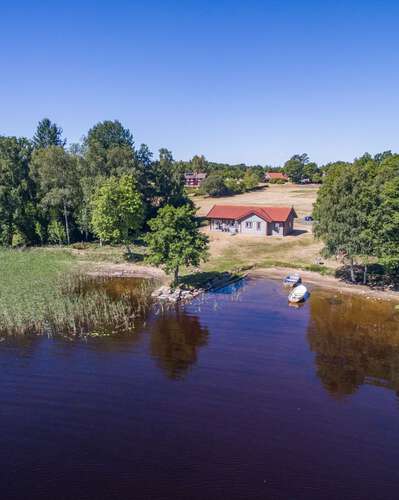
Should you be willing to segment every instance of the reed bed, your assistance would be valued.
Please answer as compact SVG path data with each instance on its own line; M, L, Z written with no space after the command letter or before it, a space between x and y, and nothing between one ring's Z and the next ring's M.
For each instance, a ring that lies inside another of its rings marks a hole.
M44 250L33 250L24 252L4 251L0 252L0 335L21 334L39 334L73 336L88 335L104 335L132 331L138 321L144 317L151 304L151 293L154 283L142 281L132 287L120 287L116 290L109 286L110 280L105 279L91 278L74 270L73 258L65 252L51 252Z

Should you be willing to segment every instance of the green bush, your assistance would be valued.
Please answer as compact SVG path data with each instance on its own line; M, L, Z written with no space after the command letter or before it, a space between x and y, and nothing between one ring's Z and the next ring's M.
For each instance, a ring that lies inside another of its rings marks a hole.
M270 179L269 182L269 184L283 184L287 183L287 180L281 179Z
M20 247L26 245L26 240L23 234L18 230L17 230L13 233L12 238L12 247L17 248L15 247Z
M60 222L56 220L52 220L49 225L48 228L48 238L51 243L56 244L62 245L62 243L65 243L66 239L66 235L65 230L63 226Z

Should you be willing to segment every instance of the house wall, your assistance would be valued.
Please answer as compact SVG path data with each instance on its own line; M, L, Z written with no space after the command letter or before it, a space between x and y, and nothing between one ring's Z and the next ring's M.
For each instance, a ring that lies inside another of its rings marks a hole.
M284 223L282 222L270 222L272 223L268 223L268 235L275 236L283 236L284 234Z
M250 234L258 236L265 236L267 233L267 222L261 218L254 214L240 221L240 232L243 234Z
M238 226L239 226L238 222L228 219L211 219L210 222L210 229L216 231L220 231L224 230L222 228L224 227L225 229L237 227L237 232L239 232Z
M254 235L255 236L285 236L291 233L293 229L294 218L292 214L286 222L275 222L269 223L262 219L256 215L252 215L240 221L236 221L228 219L210 219L210 230L215 231L222 231L222 226L227 230L230 228L235 228L238 233ZM246 222L251 223L251 227L247 226Z
M290 215L290 216L286 222L284 224L284 235L287 235L293 232L294 219L293 215Z

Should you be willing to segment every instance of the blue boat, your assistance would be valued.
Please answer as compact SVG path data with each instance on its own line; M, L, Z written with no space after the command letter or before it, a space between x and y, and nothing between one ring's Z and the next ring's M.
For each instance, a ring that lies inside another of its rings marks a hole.
M290 287L294 287L300 284L301 282L301 278L299 274L291 274L293 275L288 275L283 281L284 286Z

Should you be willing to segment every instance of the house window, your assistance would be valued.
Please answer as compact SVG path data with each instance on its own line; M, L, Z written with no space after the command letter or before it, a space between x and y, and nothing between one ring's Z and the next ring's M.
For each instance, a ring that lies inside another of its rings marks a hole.
M261 222L257 222L256 224L257 224L256 228L257 226L257 231L261 231Z
M251 229L252 227L252 222L250 221L246 221L246 228Z

